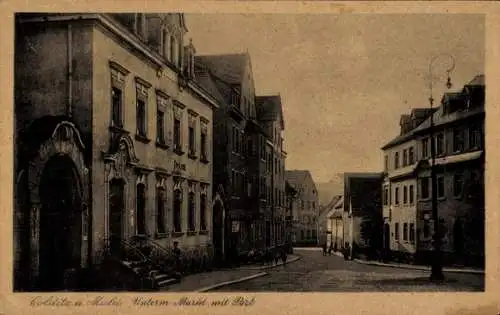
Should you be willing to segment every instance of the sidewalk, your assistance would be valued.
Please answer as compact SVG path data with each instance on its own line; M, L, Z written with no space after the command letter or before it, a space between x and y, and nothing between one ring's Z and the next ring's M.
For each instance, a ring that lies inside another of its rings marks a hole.
M416 265L407 264L393 263L384 263L376 261L369 261L358 259L354 259L354 261L361 264L378 266L385 267L389 267L405 269L417 270L430 271L431 267L430 266ZM460 267L452 268L444 267L443 270L445 272L460 273L477 274L484 275L485 271L483 269L473 268ZM339 252L335 252L335 256L336 255L340 257L343 257L343 254Z
M259 265L251 265L228 269L224 269L208 272L189 275L183 278L180 283L171 285L162 291L175 292L204 292L224 286L249 280L268 275L268 273L263 271L283 265L282 260L278 264L266 265L263 266ZM296 255L289 255L289 259L287 260L287 264L291 263L300 259L300 257Z

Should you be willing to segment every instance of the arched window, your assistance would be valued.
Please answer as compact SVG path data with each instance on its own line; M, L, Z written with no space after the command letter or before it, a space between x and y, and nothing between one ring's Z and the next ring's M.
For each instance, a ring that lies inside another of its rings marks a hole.
M171 59L171 46L170 44L171 40L169 32L165 29L163 31L163 55L165 59L170 61Z
M196 195L192 192L189 193L188 202L189 206L188 219L188 231L194 231L196 230L195 221L196 207L195 196Z
M139 183L137 186L136 205L136 212L137 234L141 235L146 234L146 230L145 209L146 196L145 193L145 186L143 183Z
M165 213L166 211L165 207L166 201L166 197L164 188L160 187L158 188L157 189L156 197L157 209L157 232L161 234L166 232L166 217Z
M173 218L174 232L182 232L181 222L182 200L182 192L179 190L175 190L174 193L174 209Z
M174 35L170 36L170 57L169 61L170 61L175 65L177 65L177 46L176 39Z
M202 194L200 197L200 229L201 231L205 231L207 230L206 217L206 194Z

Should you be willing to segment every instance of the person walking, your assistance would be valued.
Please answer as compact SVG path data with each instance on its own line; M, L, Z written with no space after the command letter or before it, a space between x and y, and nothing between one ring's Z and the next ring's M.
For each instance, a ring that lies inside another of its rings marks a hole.
M326 241L323 245L323 256L326 256L327 250L327 246Z
M284 267L286 265L287 255L286 250L282 250L280 254L281 254L281 258L283 262Z

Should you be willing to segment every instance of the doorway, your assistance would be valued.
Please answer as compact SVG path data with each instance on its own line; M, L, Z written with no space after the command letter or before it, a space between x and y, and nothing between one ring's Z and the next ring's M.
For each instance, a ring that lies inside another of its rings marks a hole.
M71 268L79 269L81 265L82 225L82 196L79 178L74 165L70 157L65 155L56 155L47 161L41 176L39 191L41 199L39 246L40 250L39 261L39 282L37 286L42 290L56 291L66 289L65 272Z
M123 215L125 205L124 198L124 190L125 184L122 179L112 179L110 183L109 212L109 224L110 250L112 254L119 254L121 247L121 241L123 237L123 226L124 224L123 219L124 213Z
M223 208L221 202L217 200L214 205L213 210L213 236L214 256L215 260L223 257L223 245L224 247L223 240L224 236L223 233L224 225L223 212Z
M384 259L387 259L389 255L390 251L390 225L387 223L384 224L383 243L384 241L383 249L384 255Z

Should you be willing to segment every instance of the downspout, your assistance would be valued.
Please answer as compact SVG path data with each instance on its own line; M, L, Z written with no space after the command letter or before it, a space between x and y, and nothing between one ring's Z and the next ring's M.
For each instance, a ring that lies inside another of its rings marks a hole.
M67 63L68 61L68 89L66 114L70 117L72 116L72 81L73 71L72 62L73 58L72 43L72 27L69 23L67 29L68 33L67 35L68 45L68 49L67 53L68 57Z

